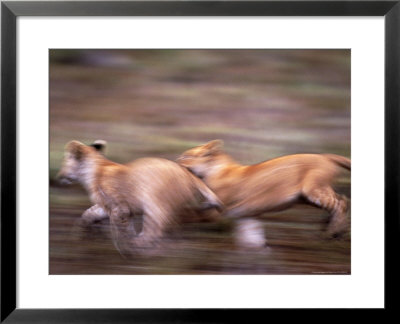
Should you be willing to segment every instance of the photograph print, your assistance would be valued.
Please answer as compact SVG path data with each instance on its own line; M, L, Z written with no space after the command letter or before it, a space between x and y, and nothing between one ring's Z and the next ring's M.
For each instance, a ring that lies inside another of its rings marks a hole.
M49 118L50 122L49 175L49 274L208 275L274 275L278 274L351 275L351 50L345 49L49 49Z

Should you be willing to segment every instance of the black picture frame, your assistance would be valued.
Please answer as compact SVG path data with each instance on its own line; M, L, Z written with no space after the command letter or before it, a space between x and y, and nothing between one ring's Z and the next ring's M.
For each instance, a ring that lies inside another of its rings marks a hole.
M264 321L268 311L273 314L279 311L280 321L287 316L282 310L206 309L77 309L16 309L16 276L16 203L16 166L17 160L16 153L17 117L16 102L16 43L17 39L16 20L18 16L384 16L385 22L385 309L376 311L379 317L391 310L395 311L397 304L398 273L393 263L398 256L399 230L400 226L399 215L399 135L400 121L399 117L400 85L400 0L394 1L153 1L149 2L141 1L93 1L89 2L39 1L19 2L5 1L1 3L1 180L1 322L8 323L144 323L163 323L240 322L243 316ZM310 317L309 310L292 310L302 316Z

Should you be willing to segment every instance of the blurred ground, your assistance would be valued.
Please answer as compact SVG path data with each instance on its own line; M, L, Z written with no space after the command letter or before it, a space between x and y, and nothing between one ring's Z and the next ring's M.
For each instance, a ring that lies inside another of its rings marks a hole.
M328 213L304 204L282 212L265 214L262 218L270 248L256 252L242 251L233 245L231 226L227 221L186 223L168 234L164 248L156 253L139 255L131 260L122 259L110 241L108 221L95 225L90 233L83 232L73 224L91 204L85 191L79 185L60 187L54 178L60 166L64 145L73 138L88 144L99 138L108 141L107 157L117 162L124 163L140 157L155 156L175 160L180 153L192 147L217 138L224 140L226 151L242 163L250 164L286 154L301 153L335 153L350 157L350 51L346 50L59 50L50 50L50 274L281 274L350 273L350 234L338 240L329 240L324 235ZM338 191L350 197L350 172L344 171L337 184Z

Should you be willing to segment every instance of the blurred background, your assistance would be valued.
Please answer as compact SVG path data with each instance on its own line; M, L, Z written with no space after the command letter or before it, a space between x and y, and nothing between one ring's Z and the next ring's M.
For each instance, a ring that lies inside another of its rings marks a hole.
M82 213L91 205L87 193L78 185L60 186L54 178L62 162L64 145L74 139L89 144L98 138L108 141L106 156L113 161L125 163L140 157L161 157L174 160L185 150L213 139L224 139L226 151L242 164L251 164L283 155L298 153L333 153L350 157L350 50L50 50L50 274L291 274L350 273L350 233L339 239L327 239L324 233L328 216L326 212L308 205L299 205L286 211L264 214L262 220L270 248L260 251L244 251L233 246L232 225L227 220L207 221L195 218L167 234L168 243L162 254L138 255L128 260L121 257L114 247L110 238L108 220L95 225L90 232L83 231L75 225ZM350 173L344 170L336 185L336 190L350 198Z

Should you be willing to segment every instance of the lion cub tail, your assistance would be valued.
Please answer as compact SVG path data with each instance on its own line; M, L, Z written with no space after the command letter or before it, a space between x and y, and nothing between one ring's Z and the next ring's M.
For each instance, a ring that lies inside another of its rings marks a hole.
M340 166L350 171L351 171L351 160L343 156L332 154L322 154L330 160L334 162Z

